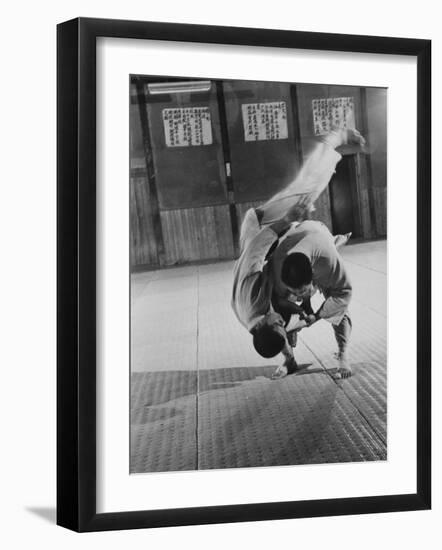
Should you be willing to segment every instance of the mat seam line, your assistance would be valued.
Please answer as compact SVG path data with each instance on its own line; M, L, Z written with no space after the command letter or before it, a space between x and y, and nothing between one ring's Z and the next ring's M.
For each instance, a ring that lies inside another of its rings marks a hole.
M331 379L333 383L337 385L344 395L352 405L357 411L362 418L374 433L374 436L379 440L382 445L386 448L387 444L383 437L377 430L370 422L366 416L354 402L351 398L345 391L342 387L333 377L328 371L321 359L319 357L311 348L304 339L300 338L304 345L317 360L321 366L324 370L326 375Z
M344 388L340 388L344 394L350 402L356 409L373 431L384 446L387 447L387 442L383 435L378 432L377 428L373 426L363 411L356 404L353 400L351 396L346 392ZM335 383L337 383L336 380Z

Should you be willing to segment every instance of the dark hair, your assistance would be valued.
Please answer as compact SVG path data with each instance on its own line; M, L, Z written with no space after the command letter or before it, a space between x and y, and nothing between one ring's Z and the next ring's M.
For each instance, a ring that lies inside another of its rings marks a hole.
M301 253L292 253L286 257L283 263L281 273L281 281L292 288L298 288L306 284L311 283L313 275L310 261L306 255Z
M264 325L253 333L253 344L255 349L262 357L269 358L276 356L277 354L281 352L285 344L285 339L276 326Z

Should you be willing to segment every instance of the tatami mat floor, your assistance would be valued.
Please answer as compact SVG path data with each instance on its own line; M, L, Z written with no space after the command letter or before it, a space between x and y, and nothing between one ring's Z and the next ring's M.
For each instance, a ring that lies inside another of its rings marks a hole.
M333 377L335 344L331 327L324 321L302 332L295 353L298 362L306 366L300 373L278 381L269 380L278 359L264 360L253 350L248 333L239 325L230 308L233 262L175 268L132 275L131 288L131 472L144 472L381 460L387 457L386 305L386 241L346 245L343 252L355 288L351 311L353 330L350 358L354 374L350 380L336 381Z

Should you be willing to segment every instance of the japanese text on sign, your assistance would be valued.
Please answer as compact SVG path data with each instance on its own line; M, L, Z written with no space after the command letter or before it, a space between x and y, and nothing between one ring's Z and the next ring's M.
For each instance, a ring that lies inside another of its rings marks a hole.
M274 102L247 104L242 104L242 112L244 127L245 141L253 141L270 140L287 139L288 135L287 124L287 114L286 103L282 101L280 102Z
M353 97L345 97L343 98L338 98L316 99L312 100L314 135L321 135L329 132L334 128L355 128L354 107L354 102Z
M173 108L163 109L162 113L165 135L165 139L167 147L175 147L208 145L212 144L212 136L211 119L209 107L189 107L187 108Z

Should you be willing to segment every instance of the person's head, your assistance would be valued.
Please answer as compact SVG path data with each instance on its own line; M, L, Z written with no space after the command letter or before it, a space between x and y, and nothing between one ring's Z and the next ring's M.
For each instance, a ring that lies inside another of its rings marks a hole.
M270 312L264 316L254 328L252 332L253 338L253 344L255 349L262 357L269 358L273 357L282 351L286 341L286 333L284 327L284 322L280 314Z
M287 256L282 264L281 275L282 282L289 288L291 292L299 298L306 298L312 296L312 283L313 275L311 263L309 259L305 254L299 253L292 253Z

